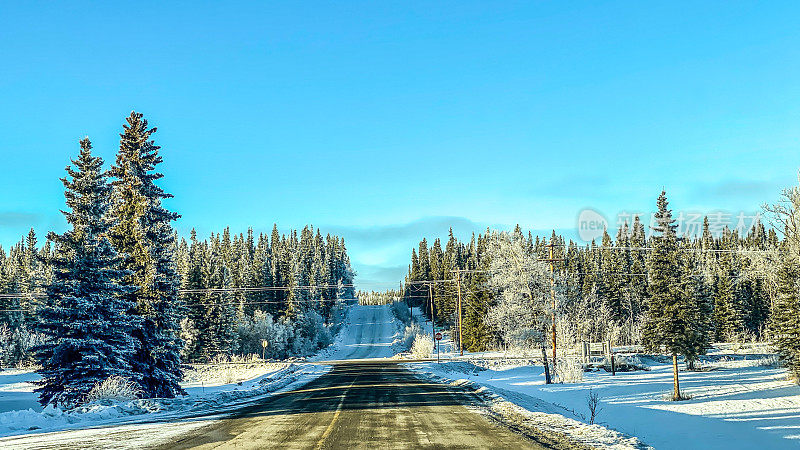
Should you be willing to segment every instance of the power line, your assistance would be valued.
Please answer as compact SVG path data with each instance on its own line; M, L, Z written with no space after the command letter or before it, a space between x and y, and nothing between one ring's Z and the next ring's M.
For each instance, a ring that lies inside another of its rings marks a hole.
M412 285L423 285L427 284L448 283L453 283L457 281L454 279L439 279L437 280L427 280L409 281L405 284L407 285L411 284Z
M656 249L653 247L635 247L601 246L590 247L589 245L583 246L563 244L554 244L555 247L558 247L570 249L578 249L582 250L586 249L593 250L616 250L639 251L652 251ZM774 253L778 250L759 250L737 249L702 249L686 247L677 247L676 251L687 251L703 253Z
M214 293L239 292L247 293L252 292L277 291L307 290L316 289L347 288L356 286L352 284L330 284L328 285L319 285L297 286L290 287L274 286L248 287L218 288L179 289L178 294Z
M314 285L292 286L285 287L279 286L238 287L221 288L178 289L178 295L212 293L251 293L256 292L279 291L307 290L316 289L349 288L356 286L353 284L328 284L326 285ZM47 293L26 293L18 292L16 293L8 293L0 294L0 299L7 298L43 298L47 297Z
M338 298L336 299L330 299L326 300L320 299L297 299L290 301L267 301L245 302L237 302L233 301L214 303L188 303L183 306L187 307L210 306L226 306L230 305L234 306L249 305L272 304L306 303L323 303L327 301L341 302L350 301L357 301L359 298ZM0 309L0 312L26 312L35 310L35 306L30 308L12 309Z

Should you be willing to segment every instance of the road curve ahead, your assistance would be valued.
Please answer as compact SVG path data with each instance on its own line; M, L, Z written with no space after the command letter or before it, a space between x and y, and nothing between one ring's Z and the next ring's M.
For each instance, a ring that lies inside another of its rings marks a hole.
M238 413L232 417L195 430L162 448L244 448L333 449L367 448L374 449L400 449L426 447L441 448L484 448L503 449L542 448L530 440L507 429L472 411L466 405L472 400L465 394L450 390L447 386L420 380L396 363L339 363L328 373L297 390L275 395Z

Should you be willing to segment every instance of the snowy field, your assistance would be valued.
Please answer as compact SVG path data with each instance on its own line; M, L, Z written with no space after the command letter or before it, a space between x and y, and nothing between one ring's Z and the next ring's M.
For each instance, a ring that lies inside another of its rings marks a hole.
M701 448L707 449L800 448L800 387L786 380L786 370L762 365L771 362L771 358L745 349L733 349L730 345L717 348L705 359L702 372L680 372L683 393L693 396L691 400L676 402L667 400L672 390L672 368L666 358L641 357L641 361L651 370L618 373L614 376L602 370L585 373L583 382L545 385L542 366L515 366L514 361L475 363L455 361L409 365L416 370L449 380L468 380L530 411L561 414L567 418L588 423L587 397L590 391L599 394L600 402L596 422L629 436L635 436L644 443L658 449ZM541 416L540 421L554 419ZM576 436L587 432L584 428Z
M38 375L29 370L11 369L0 370L0 413L16 410L26 410L41 411L42 409L37 400L37 396L32 392L34 387L31 382L39 379ZM0 424L2 424L2 417L0 414Z

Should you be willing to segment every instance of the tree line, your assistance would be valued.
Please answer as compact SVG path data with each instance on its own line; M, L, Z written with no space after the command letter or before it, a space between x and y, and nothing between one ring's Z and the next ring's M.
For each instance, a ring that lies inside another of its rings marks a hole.
M256 239L252 229L232 237L229 228L202 241L197 240L196 232L192 230L189 241L182 239L177 247L176 257L187 313L180 325L184 339L184 358L191 361L207 361L219 355L232 354L245 355L255 353L273 357L302 356L328 344L330 337L324 328L338 322L343 302L354 301L353 273L343 239L332 235L323 236L311 226L304 227L299 234L294 229L287 234L280 234L275 224L270 235L260 234ZM261 346L262 339L270 343L265 351Z
M395 302L402 298L402 294L399 290L391 289L384 291L358 291L356 295L359 305L383 305Z
M435 317L436 322L452 326L457 323L458 284L462 292L462 338L465 351L479 351L515 344L524 334L513 323L516 316L524 316L530 321L536 320L533 309L517 310L502 298L510 283L507 279L498 285L500 263L495 258L532 259L525 283L539 282L542 311L535 312L542 321L555 314L559 345L569 345L582 341L611 341L617 344L666 344L663 331L684 332L681 343L681 354L690 366L712 341L772 340L778 342L794 339L800 327L788 332L786 324L799 322L791 311L797 312L794 265L786 268L787 261L798 259L798 250L792 250L792 231L779 240L777 233L757 221L744 237L726 227L719 236L712 235L707 217L698 236L678 236L665 193L658 198L653 234L649 238L638 216L618 229L614 239L605 231L599 244L580 245L553 232L548 239L523 233L519 226L501 238L492 230L471 237L469 243L459 242L450 230L448 242L422 240L412 253L403 293L406 302L421 306L426 315ZM784 361L797 361L799 346L784 352ZM528 294L519 286L514 287L530 306L537 294ZM550 277L555 281L556 299L555 312L550 301ZM793 218L797 207L787 206L781 212L783 217ZM544 342L544 331L537 329L538 343ZM679 318L671 324L654 318ZM513 254L514 245L519 247L520 254Z
M341 314L342 301L353 298L353 274L343 239L333 235L324 237L311 226L281 235L275 225L271 235L254 236L253 230L232 237L229 228L200 242L193 230L189 240L179 239L171 224L181 216L163 207L162 200L172 197L155 183L164 176L156 170L162 159L152 137L157 129L149 127L142 114L134 112L126 119L115 163L106 171L102 159L93 155L90 139L81 139L79 156L71 161L62 180L65 188L67 232L49 234L41 247L34 231L6 252L0 246L0 350L3 364L36 363L42 378L36 390L43 404L75 405L83 401L94 387L111 377L123 377L137 385L142 397L172 397L181 394L182 363L235 354L266 353L261 342L270 342L269 355L276 357L307 353L330 343L330 334Z

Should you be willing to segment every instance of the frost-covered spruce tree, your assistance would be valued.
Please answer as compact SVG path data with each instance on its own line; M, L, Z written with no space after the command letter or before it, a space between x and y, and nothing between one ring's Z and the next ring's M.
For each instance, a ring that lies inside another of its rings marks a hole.
M187 308L187 320L182 327L184 335L193 335L194 337L185 341L183 354L190 360L194 360L200 358L200 325L207 319L205 299L207 294L199 293L190 293L184 296ZM206 243L197 241L196 229L191 229L190 242L186 275L182 278L182 288L190 290L200 290L208 288L207 283L205 261Z
M680 393L678 373L678 355L684 355L690 358L702 353L708 345L709 334L707 320L704 313L708 309L700 309L706 302L705 298L698 296L698 287L690 282L693 274L689 273L689 268L679 259L679 245L676 234L676 227L664 190L657 199L658 211L655 216L656 224L653 228L655 235L651 238L653 249L649 261L649 297L647 301L647 316L644 323L642 339L645 347L651 351L660 351L664 348L667 353L672 355L674 387L673 400L679 400L683 398Z
M181 321L185 316L185 307L178 294L180 280L174 255L175 245L175 233L169 221L177 219L177 214L168 211L159 205L157 196L156 201L151 203L150 209L145 217L148 240L151 244L150 252L154 268L149 290L150 298L149 308L145 310L143 325L144 329L144 336L150 336L151 350L137 354L136 361L142 363L144 370L143 384L148 388L151 397L168 398L184 393L179 384L183 376L181 365L181 352L183 345L180 335Z
M182 374L180 366L180 322L185 315L183 306L178 296L179 277L174 258L174 233L170 223L180 216L163 208L161 200L172 197L154 183L164 175L156 172L156 166L162 162L159 149L150 138L157 129L151 128L140 113L132 112L122 133L115 165L111 169L113 192L112 215L116 222L111 234L113 245L124 255L123 264L131 273L125 280L127 284L138 289L130 296L135 303L133 313L141 318L141 326L133 332L138 342L134 362L134 371L139 374L137 381L146 397L172 397L183 392L179 385Z
M719 242L719 252L716 263L718 273L715 284L715 294L714 318L716 329L716 338L725 341L741 340L744 329L744 319L746 311L736 282L739 276L737 268L741 266L734 258L738 237L726 227Z
M135 345L130 336L136 318L126 314L131 308L127 295L131 290L120 284L120 280L126 273L121 267L120 258L107 238L111 223L107 214L111 189L102 168L103 159L91 155L91 142L86 138L81 141L80 156L66 169L69 176L61 179L66 188L65 196L69 211L63 212L72 229L62 234L50 233L49 237L55 244L55 254L51 260L54 271L54 280L47 290L47 299L37 312L39 319L35 329L46 337L44 343L32 349L41 368L38 372L42 377L36 389L42 404L73 406L83 401L94 386L112 376L131 377L131 360Z
M684 252L681 267L682 297L684 301L684 316L690 328L686 331L686 341L682 353L685 357L688 369L695 370L700 355L704 355L709 347L714 333L713 316L713 299L711 287L702 276L699 276L700 268L699 258L695 255Z

